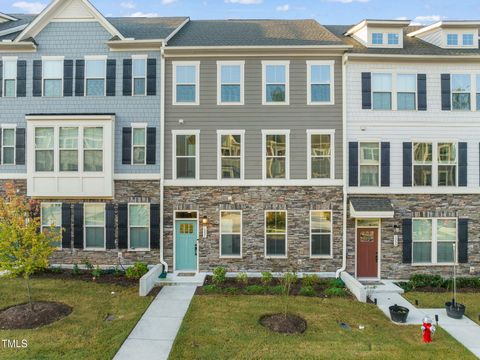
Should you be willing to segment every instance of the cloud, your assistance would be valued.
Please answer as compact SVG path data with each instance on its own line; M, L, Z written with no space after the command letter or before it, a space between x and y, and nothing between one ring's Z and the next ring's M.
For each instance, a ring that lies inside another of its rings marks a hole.
M285 12L290 10L290 5L288 4L283 4L285 5L281 5L276 7L276 11Z
M444 19L446 19L446 17L438 15L427 15L423 16L418 16L414 18L411 24L412 25L422 25L434 23L440 21Z
M160 2L164 5L169 5L174 3L178 0L163 0Z
M360 3L366 3L370 1L371 0L327 0L330 2L336 2L344 4L348 4L357 2Z
M153 12L151 13L144 13L140 11L136 12L135 12L127 16L132 17L157 17L159 16L158 13Z
M126 2L121 2L120 5L122 8L130 9L132 9L136 8L136 4L132 2L128 1L124 1Z
M36 14L41 12L46 6L46 4L38 2L19 1L12 4L12 7L19 9L27 13Z
M225 3L237 4L246 5L255 5L260 4L264 1L262 0L224 0Z

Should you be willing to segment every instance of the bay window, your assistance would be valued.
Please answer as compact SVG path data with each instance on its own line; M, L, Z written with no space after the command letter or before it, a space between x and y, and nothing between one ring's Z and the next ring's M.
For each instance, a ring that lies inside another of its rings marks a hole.
M263 179L289 179L289 131L285 130L275 130L269 131L263 130Z
M380 144L375 142L367 143L360 143L359 161L360 181L360 186L379 186L380 164Z
M53 231L57 234L61 235L62 229L62 203L51 203L41 202L41 231L44 232L49 231ZM52 243L52 246L59 248L61 247L61 239Z
M315 211L310 211L310 247L311 257L330 257L332 254L332 211Z
M471 76L468 74L451 74L451 82L452 110L471 110Z
M263 104L289 104L289 61L262 61L263 96Z
M63 94L63 59L43 59L42 62L43 96L48 97L61 97Z
M84 203L84 210L85 244L85 249L105 249L105 203Z
M149 204L128 204L128 210L129 244L129 249L136 250L148 250L150 246L150 208Z
M455 252L454 248L457 244L457 219L453 218L414 218L412 221L412 262L418 264L449 264L455 262Z
M287 257L287 211L265 211L265 257Z
M372 109L379 110L392 110L392 75L385 73L372 73Z
M78 171L78 127L61 127L59 131L59 151L60 155L59 166L60 171Z
M2 128L2 140L1 144L2 154L1 153L2 164L7 165L11 165L15 164L15 128Z
M85 85L86 96L104 96L106 89L105 83L106 73L106 57L101 59L97 58L88 59L87 57L85 60Z
M3 58L3 97L16 97L17 75L17 58Z
M54 172L54 127L36 127L35 130L35 172Z
M83 130L83 138L84 160L84 172L103 172L103 127L85 127Z
M220 212L220 257L241 257L242 253L242 212L234 210L226 210Z

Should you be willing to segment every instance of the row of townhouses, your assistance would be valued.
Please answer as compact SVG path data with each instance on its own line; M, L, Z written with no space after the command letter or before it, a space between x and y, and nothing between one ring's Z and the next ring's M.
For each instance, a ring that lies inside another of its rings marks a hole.
M42 226L62 228L62 239L51 261L56 264L91 262L102 265L140 261L163 265L166 271L209 271L220 265L231 271L288 271L332 273L346 270L358 278L408 278L411 273L449 274L454 262L462 275L480 273L480 78L479 21L444 21L428 26L410 26L407 20L365 20L355 25L323 26L313 20L228 20L196 21L187 17L105 18L86 0L55 0L38 16L0 13L0 175L1 183L13 182L21 193L40 201Z

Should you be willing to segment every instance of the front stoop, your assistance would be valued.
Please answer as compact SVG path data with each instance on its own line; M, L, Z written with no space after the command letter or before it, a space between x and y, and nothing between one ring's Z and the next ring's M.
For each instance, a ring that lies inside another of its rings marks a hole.
M202 286L205 280L207 273L203 272L194 273L192 277L188 272L175 272L173 273L168 273L166 278L156 278L155 284L159 286L180 285L187 285Z

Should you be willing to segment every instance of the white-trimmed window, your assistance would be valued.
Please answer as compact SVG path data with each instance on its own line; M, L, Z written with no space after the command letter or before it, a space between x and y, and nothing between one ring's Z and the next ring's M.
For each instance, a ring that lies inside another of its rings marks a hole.
M147 80L146 82L147 56L145 55L132 55L132 96L146 96L146 86Z
M244 105L244 61L217 61L217 105Z
M2 82L3 90L3 97L16 97L17 77L17 57L3 57L3 84Z
M56 233L61 234L62 228L62 203L53 203L41 202L41 232L49 231L53 231ZM52 243L52 246L59 248L62 246L60 239L56 242Z
M308 164L308 179L334 179L334 130L307 130Z
M447 45L450 46L458 46L458 34L450 33L448 34L447 35Z
M54 172L54 127L35 127L35 172Z
M42 76L43 96L48 97L59 97L63 96L63 81L64 61L63 57L42 57Z
M451 86L452 106L452 110L471 111L471 78L470 74L451 74Z
M307 61L307 95L308 97L307 102L311 105L323 105L334 104L334 61Z
M380 174L380 144L377 142L364 142L360 143L359 162L360 186L379 186Z
M372 109L379 110L392 110L392 74L384 73L371 73L372 83Z
M59 127L59 171L78 172L78 154L79 156L78 147L79 144L78 139L79 135L79 131L78 127Z
M477 111L480 110L480 74L477 74L476 77L476 95L475 93L476 99L476 109Z
M7 165L15 165L15 142L16 144L15 127L5 127L2 128L1 151L1 160L2 164Z
M132 124L132 154L131 156L132 160L132 164L137 165L146 165L146 126L144 125Z
M417 74L397 74L397 110L416 110L417 106L416 104L417 92Z
M413 145L413 186L432 186L433 170L433 148L432 143L424 142L414 142Z
M106 56L95 56L91 57L85 57L85 96L105 96L106 88Z
M399 43L399 34L397 33L388 33L388 45L398 45Z
M184 131L172 130L173 140L173 179L199 179L199 130L186 130Z
M263 142L263 179L289 179L289 138L290 130L262 130Z
M128 205L129 249L134 250L150 250L150 205L146 203L132 203Z
M383 33L372 33L372 44L375 45L382 45L383 43Z
M231 257L236 258L242 258L242 211L238 210L222 210L220 213L220 257L229 258Z
M457 182L457 144L448 142L440 142L437 144L438 174L438 186L456 186Z
M474 34L470 33L465 33L467 34L462 34L462 42L463 46L473 46L474 44Z
M199 87L200 79L199 81L200 62L185 62L173 62L173 105L199 105Z
M217 166L218 168L218 180L229 179L244 179L244 138L245 130L217 130L218 156Z
M310 213L310 253L311 257L332 257L332 211L327 211L311 210Z
M104 144L103 137L103 127L83 127L83 152L84 162L83 171L88 172L103 172L103 148Z
M90 249L103 250L106 248L105 241L106 236L105 217L105 203L84 203L84 226L85 242L84 247L88 250Z
M414 218L412 221L412 263L417 264L451 264L456 262L454 246L457 246L458 231L457 230L457 218Z
M265 257L270 258L275 257L279 257L283 258L287 256L287 211L282 210L280 211L265 211Z
M278 104L289 105L289 61L262 61L262 76L263 90L262 101L263 105L272 104Z

